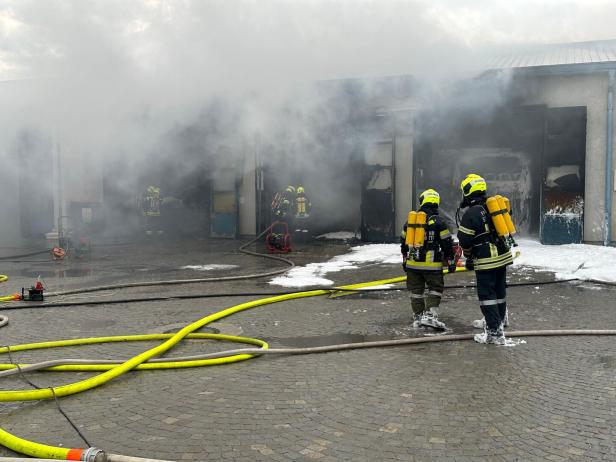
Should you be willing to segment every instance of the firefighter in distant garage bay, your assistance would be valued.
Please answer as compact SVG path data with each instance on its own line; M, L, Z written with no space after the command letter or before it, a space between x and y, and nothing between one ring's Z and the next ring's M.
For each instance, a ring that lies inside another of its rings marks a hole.
M140 201L141 210L143 217L143 226L147 235L151 235L155 233L159 235L163 233L161 225L161 213L162 197L160 188L150 185L145 192Z
M507 241L499 237L494 220L503 210L495 212L490 212L490 202L494 198L486 198L487 188L485 180L477 174L469 174L461 183L463 198L460 208L467 208L461 219L457 236L466 258L466 267L470 270L474 269L476 274L477 291L480 307L485 319L485 332L474 336L476 342L500 345L505 345L507 341L504 334L504 324L507 316L506 295L506 267L513 263L513 257Z
M455 271L456 264L454 259L453 240L445 221L439 214L440 197L437 191L429 189L419 195L420 208L418 212L409 212L409 219L402 232L401 239L401 249L404 261L403 266L407 274L407 287L410 292L411 305L414 316L413 327L427 326L439 329L445 329L445 324L437 319L437 314L435 310L440 304L444 286L443 265L451 272Z
M293 185L288 185L284 191L278 192L275 195L272 201L271 206L272 215L274 219L289 224L295 201L296 189Z
M312 205L305 192L305 188L302 186L298 186L296 190L295 205L294 230L294 234L296 241L305 242L309 237L309 226L308 222Z

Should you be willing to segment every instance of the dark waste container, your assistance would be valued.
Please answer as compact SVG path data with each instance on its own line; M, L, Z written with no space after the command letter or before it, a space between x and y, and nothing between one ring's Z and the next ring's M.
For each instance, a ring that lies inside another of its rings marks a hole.
M583 219L582 214L572 213L563 213L561 214L544 214L542 218L542 224L540 240L542 244L553 245L576 243L582 243L583 235Z

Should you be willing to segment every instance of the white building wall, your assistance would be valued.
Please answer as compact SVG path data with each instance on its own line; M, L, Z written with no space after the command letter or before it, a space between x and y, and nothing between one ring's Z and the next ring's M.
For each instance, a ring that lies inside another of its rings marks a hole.
M411 136L397 136L395 140L395 233L400 232L407 219L408 213L411 209L413 204L412 196L413 188L412 180L413 176L412 165L413 167L413 144Z
M4 247L17 246L22 244L20 220L19 185L19 174L10 174L11 170L15 173L19 165L15 165L14 156L11 156L9 147L0 146L0 162L3 166L7 166L5 174L0 182L0 194L3 199L0 203L0 212L3 218L0 222L0 246ZM40 172L31 172L32 175L38 175ZM11 251L1 252L6 255L11 253ZM13 254L20 252L12 252Z
M525 87L526 93L526 104L544 104L550 107L564 107L587 106L585 202L584 229L584 241L589 242L602 242L604 230L605 178L606 146L607 100L608 77L607 73L573 75L559 75L524 77L517 78L516 83ZM612 240L615 240L616 222L616 205L613 198L612 209Z

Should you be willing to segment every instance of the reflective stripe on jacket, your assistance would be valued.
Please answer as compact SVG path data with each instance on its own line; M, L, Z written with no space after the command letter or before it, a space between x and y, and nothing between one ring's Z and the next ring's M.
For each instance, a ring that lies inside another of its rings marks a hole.
M458 229L458 239L466 257L474 259L474 267L476 271L486 270L499 268L513 263L513 257L509 248L502 240L498 238L493 228L490 216L485 205L485 196L474 201L464 214Z
M407 257L405 260L405 265L408 270L427 271L442 271L443 263L444 259L449 260L453 259L453 240L446 223L438 214L438 209L430 207L424 207L419 210L427 213L427 221L425 227L425 235L424 246L420 249L411 249L405 244L407 224L405 224L401 234L401 250ZM413 252L418 253L418 259L414 259Z

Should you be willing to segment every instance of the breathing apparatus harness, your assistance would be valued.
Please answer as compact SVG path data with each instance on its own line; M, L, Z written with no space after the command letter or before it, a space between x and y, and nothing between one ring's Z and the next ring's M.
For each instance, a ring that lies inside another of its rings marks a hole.
M434 238L430 233L434 234L436 231L430 229L431 223L438 216L438 212L427 207L423 207L418 211L410 211L407 218L405 244L408 248L408 256L417 262L424 262L428 252L433 251L436 257L442 250Z
M490 219L485 221L489 229L489 233L481 233L473 239L478 241L482 238L481 242L474 243L475 246L479 246L484 242L488 242L499 247L505 252L518 245L513 236L517 233L510 214L511 210L510 202L508 198L498 195L492 196L485 198L485 194L473 197L468 196L464 196L455 214L456 225L459 229L461 220L460 215L461 209L476 205L480 205Z

